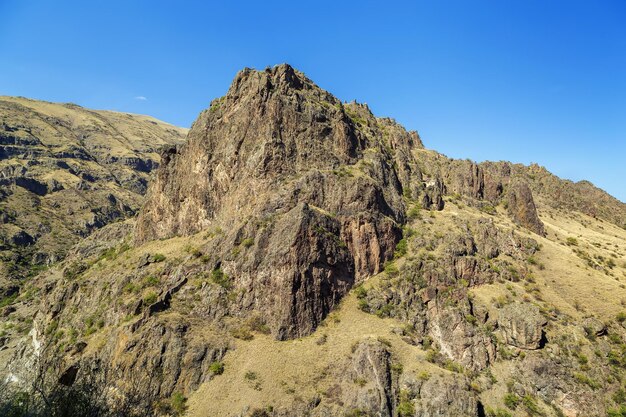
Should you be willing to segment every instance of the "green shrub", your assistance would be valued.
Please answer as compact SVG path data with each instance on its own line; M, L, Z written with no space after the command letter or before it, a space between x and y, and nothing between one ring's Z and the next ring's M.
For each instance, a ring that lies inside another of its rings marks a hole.
M139 289L139 288L135 283L131 282L128 283L123 286L123 291L127 293L136 293Z
M11 304L17 299L18 295L17 291L16 293L12 294L12 295L0 298L0 308L4 307Z
M364 285L358 285L354 290L356 295L358 299L363 299L367 296L368 292L367 291L363 286Z
M115 247L111 247L107 249L103 250L97 259L96 262L98 262L102 260L114 260L116 259L118 254Z
M620 404L626 404L626 391L623 390L625 389L619 388L621 389L617 390L613 396L613 399L615 403Z
M165 255L164 255L160 253L157 253L153 255L153 261L158 263L163 261L166 259Z
M618 408L614 408L607 411L607 416L610 417L626 417L626 405L622 405Z
M438 356L438 352L432 349L430 349L426 351L426 355L425 358L428 362L432 363L436 363L439 355Z
M151 291L150 292L146 294L143 298L143 301L145 305L150 305L154 304L157 300L158 299L158 295L155 292Z
M187 399L183 394L179 392L174 392L171 397L170 402L172 410L175 416L182 416L187 409Z
M504 405L508 408L512 410L515 410L519 404L521 400L520 397L513 393L508 393L504 395L503 401Z
M417 376L418 379L422 381L427 381L431 376L429 372L425 371L421 371Z
M224 366L223 362L217 361L215 361L211 363L209 367L209 371L215 375L221 375L224 371Z
M245 238L241 243L242 246L246 248L248 248L254 245L254 239L252 238Z
M394 254L394 258L399 258L406 255L408 248L408 246L407 239L403 238L397 243Z
M566 240L566 244L569 246L578 246L578 242L576 238L572 237L568 237Z
M522 403L529 415L534 416L538 415L542 415L541 411L537 403L535 398L530 395L525 395L522 400Z
M359 408L355 408L345 413L344 417L366 417L370 415L367 411Z
M390 317L393 310L393 306L391 304L387 303L375 311L376 315L381 318L386 317Z
M387 262L384 267L384 271L388 276L393 277L397 276L399 274L399 270L397 266L392 262Z
M401 374L402 373L404 369L402 364L400 363L394 363L391 365L391 369L394 373L399 374Z
M354 383L360 387L362 387L366 385L367 384L367 380L363 378L355 378L353 381Z
M144 277L142 283L143 288L147 287L156 286L160 283L160 279L158 277L151 275L147 275L149 276Z
M576 373L574 374L574 378L579 384L584 384L595 390L595 389L599 389L600 385L599 383L588 376L584 374L580 373Z
M407 214L407 215L410 220L421 219L421 206L418 204L416 204L410 208Z
M215 283L223 287L224 288L228 289L232 286L231 285L230 279L227 274L224 273L221 268L215 268L211 273L211 280Z
M397 413L398 417L413 417L415 414L415 409L412 401L410 400L408 391L402 390L400 393L400 400L397 409Z

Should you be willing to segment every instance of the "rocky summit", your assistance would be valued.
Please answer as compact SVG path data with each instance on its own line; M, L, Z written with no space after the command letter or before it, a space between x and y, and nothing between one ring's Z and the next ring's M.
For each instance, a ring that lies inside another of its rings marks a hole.
M187 132L149 118L13 98L0 99L0 149L3 261L21 265L19 284L0 287L0 371L6 393L82 393L85 386L100 387L98 398L110 415L163 416L381 416L385 417L488 416L626 416L626 309L626 205L588 183L562 180L537 165L454 160L426 148L417 132L409 132L392 119L376 117L365 104L342 102L287 64L261 70L240 70L225 96L212 101ZM4 267L0 281L13 282L12 269Z

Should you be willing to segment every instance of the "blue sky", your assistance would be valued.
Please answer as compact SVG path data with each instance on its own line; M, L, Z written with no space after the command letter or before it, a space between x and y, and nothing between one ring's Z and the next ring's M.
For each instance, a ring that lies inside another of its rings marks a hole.
M541 163L557 175L574 180L587 179L626 202L626 2L622 0L585 1L569 0L445 0L394 2L303 1L221 2L137 0L63 1L0 0L0 94L24 96L52 101L73 102L87 107L147 114L186 127L212 99L224 94L237 71L246 66L260 69L286 61L307 74L311 79L343 100L367 102L377 116L392 116L407 127L418 131L427 146L455 158Z

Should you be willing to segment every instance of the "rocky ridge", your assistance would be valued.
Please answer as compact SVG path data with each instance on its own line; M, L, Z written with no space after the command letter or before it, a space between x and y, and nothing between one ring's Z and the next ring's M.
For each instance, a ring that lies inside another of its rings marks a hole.
M18 323L28 310L35 318L28 336L11 330L1 355L13 354L10 374L21 379L19 368L33 352L32 339L61 351L68 368L97 359L109 365L121 392L139 389L146 405L162 415L173 412L163 405L178 392L191 397L191 415L266 416L392 415L411 416L601 415L619 402L608 397L618 394L623 362L618 355L626 333L615 315L619 301L606 314L594 306L585 314L565 292L541 294L556 284L561 258L568 259L578 275L591 277L590 289L620 292L618 260L624 257L623 205L600 192L551 195L556 183L564 189L581 186L534 173L537 167L452 160L424 148L416 132L407 132L391 119L376 118L366 105L342 103L286 64L261 71L240 71L225 97L213 101L193 125L184 146L166 148L137 220L109 225L80 242L61 265L37 276L35 290L42 301L18 300L8 319ZM583 234L577 239L563 234L574 227L561 221L567 214ZM598 219L558 210L575 208ZM590 212L600 200L610 207ZM605 384L606 392L597 391L598 380ZM310 377L298 381L298 372ZM606 260L610 252L618 261Z
M13 288L16 292L21 280L62 259L67 251L80 239L107 224L134 216L143 201L150 173L160 163L158 150L161 146L181 144L186 131L148 117L104 111L92 111L73 104L58 104L13 97L0 97L0 293Z

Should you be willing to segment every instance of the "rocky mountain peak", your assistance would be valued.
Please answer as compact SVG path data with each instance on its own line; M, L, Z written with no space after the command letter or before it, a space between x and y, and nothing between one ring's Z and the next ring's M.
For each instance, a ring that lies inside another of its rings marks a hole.
M611 415L606 395L623 400L625 321L623 312L626 241L626 206L586 182L563 181L539 166L451 159L423 147L419 136L389 118L376 118L367 104L341 102L287 64L260 71L245 69L238 73L226 95L213 101L195 122L184 144L170 138L168 125L152 131L150 118L134 124L132 116L63 106L40 118L16 105L0 119L0 174L13 175L7 195L0 189L0 227L5 230L4 255L37 244L41 237L13 227L25 217L14 202L33 201L29 221L60 214L61 202L73 201L82 211L84 198L105 202L104 221L119 219L115 206L127 200L133 178L148 179L138 157L161 161L144 200L141 192L131 201L144 201L138 217L105 226L78 243L64 260L33 278L24 289L0 286L0 317L8 324L0 328L0 381L27 379L35 357L60 356L59 367L49 374L60 382L79 377L93 363L105 370L116 402L139 395L139 408L150 415L181 415L173 406L189 398L189 416L394 415L412 416L559 415L584 416ZM101 143L113 144L117 131L134 126L141 140L131 148L119 145L102 153ZM151 133L169 143L158 158ZM55 133L61 129L76 139L70 142ZM81 220L82 212L68 212L63 217ZM118 160L102 159L114 151Z
M307 78L302 72L296 70L288 64L281 64L273 67L268 67L264 70L258 71L250 68L246 68L240 71L236 76L229 90L228 94L239 95L243 92L250 91L245 89L252 85L263 86L285 92L290 89L299 90L317 88L312 81Z
M171 212L184 217L177 220L166 231L161 218L148 220L156 210L151 202L147 204L138 226L138 239L143 241L176 233L196 233L221 214L226 215L220 208L226 206L223 202L237 198L237 202L230 206L246 212L256 212L271 197L266 191L284 188L283 182L317 174L325 178L341 167L354 167L367 159L377 159L371 167L376 173L366 173L368 177L379 174L384 177L383 189L397 176L392 167L392 147L408 149L420 140L388 120L376 119L367 106L352 104L344 106L340 101L308 80L305 76L288 65L284 64L261 71L245 69L238 73L226 95L213 101L210 108L202 113L191 129L188 143L178 151L170 154L154 185L152 194L162 194L159 198L173 208L181 202L187 208ZM337 210L336 203L327 202L332 213ZM179 194L189 184L195 184L192 189ZM397 215L401 213L400 205L391 211ZM150 231L157 222L161 231ZM317 195L314 200L325 199L325 196ZM394 186L401 187L396 177ZM364 155L369 148L371 156ZM326 204L321 201L317 201L321 207Z
M138 243L180 235L190 235L206 230L218 228L223 231L222 244L209 251L228 273L256 283L262 275L271 285L253 285L250 309L261 309L277 319L271 326L278 337L291 337L310 332L353 284L379 271L392 254L405 218L401 176L411 178L410 154L416 138L391 121L376 119L367 106L355 104L345 105L287 64L262 71L245 69L239 73L225 96L214 101L209 109L202 113L191 129L187 143L177 150L171 149L159 170L137 222L136 239ZM245 255L232 257L230 248L245 238L254 242ZM292 235L291 256L284 253L284 239ZM294 257L286 266L284 256ZM396 153L402 166L397 168Z

